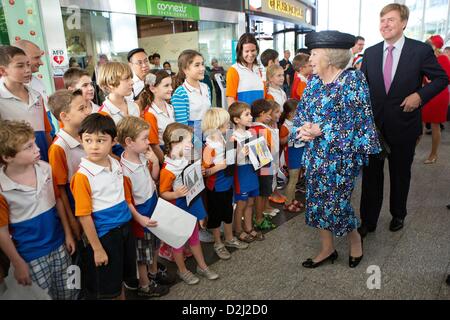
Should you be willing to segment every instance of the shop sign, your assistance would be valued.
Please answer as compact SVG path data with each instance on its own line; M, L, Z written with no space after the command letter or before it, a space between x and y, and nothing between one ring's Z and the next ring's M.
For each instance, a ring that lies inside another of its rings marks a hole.
M148 0L147 3L148 14L150 15L157 16L172 17L176 18L193 20L197 21L200 20L199 13L199 7L189 4L172 2L168 1L160 1Z
M53 71L54 76L62 76L67 68L68 66L68 61L67 54L65 50L61 48L56 48L58 49L53 49L49 50L50 56L50 60Z
M306 21L306 13L307 7L299 2L294 0L264 0L260 1L250 0L250 10L262 11L261 12L292 19L298 19L304 22Z

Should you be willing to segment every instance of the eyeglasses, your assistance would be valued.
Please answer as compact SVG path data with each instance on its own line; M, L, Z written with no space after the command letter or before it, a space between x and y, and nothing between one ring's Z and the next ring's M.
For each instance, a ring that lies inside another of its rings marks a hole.
M143 60L140 60L136 62L131 62L136 65L141 66L149 65L149 60L147 59Z

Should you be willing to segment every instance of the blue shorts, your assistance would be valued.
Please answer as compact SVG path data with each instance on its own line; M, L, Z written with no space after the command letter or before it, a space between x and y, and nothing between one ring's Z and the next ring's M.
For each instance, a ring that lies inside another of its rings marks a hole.
M259 188L257 189L251 190L251 191L238 194L239 193L234 193L234 200L235 202L242 201L246 201L250 198L253 198L259 196Z

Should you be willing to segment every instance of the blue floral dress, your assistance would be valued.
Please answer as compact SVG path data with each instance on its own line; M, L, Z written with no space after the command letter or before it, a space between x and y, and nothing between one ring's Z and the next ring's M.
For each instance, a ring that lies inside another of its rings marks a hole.
M355 229L360 225L351 204L351 197L356 179L362 166L368 163L368 154L378 154L381 150L372 113L368 86L363 74L359 71L350 69L343 71L335 81L329 84L324 84L318 76L314 76L308 83L298 107L296 117L294 118L291 139L295 139L297 129L307 122L319 124L322 132L321 136L306 144L304 158L307 191L306 192L306 222L309 226L330 231L337 236L343 236Z

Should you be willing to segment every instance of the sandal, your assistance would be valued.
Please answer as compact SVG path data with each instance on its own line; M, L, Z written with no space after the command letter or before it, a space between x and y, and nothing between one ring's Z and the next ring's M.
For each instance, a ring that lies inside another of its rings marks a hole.
M245 233L246 233L255 240L260 241L261 241L265 240L265 236L260 232L255 230L256 229L253 229L249 231L245 231Z
M282 204L285 203L286 200L285 197L281 196L282 197L274 197L270 196L269 199L270 201L278 204Z
M254 237L250 234L244 231L243 231L237 236L239 240L247 243L251 243L251 242L255 241L255 237Z
M284 210L292 213L297 213L301 211L301 208L295 204L294 205L294 201L289 204L284 206Z
M304 208L304 204L300 201L296 200L293 200L292 203L293 204L299 208L301 209Z

